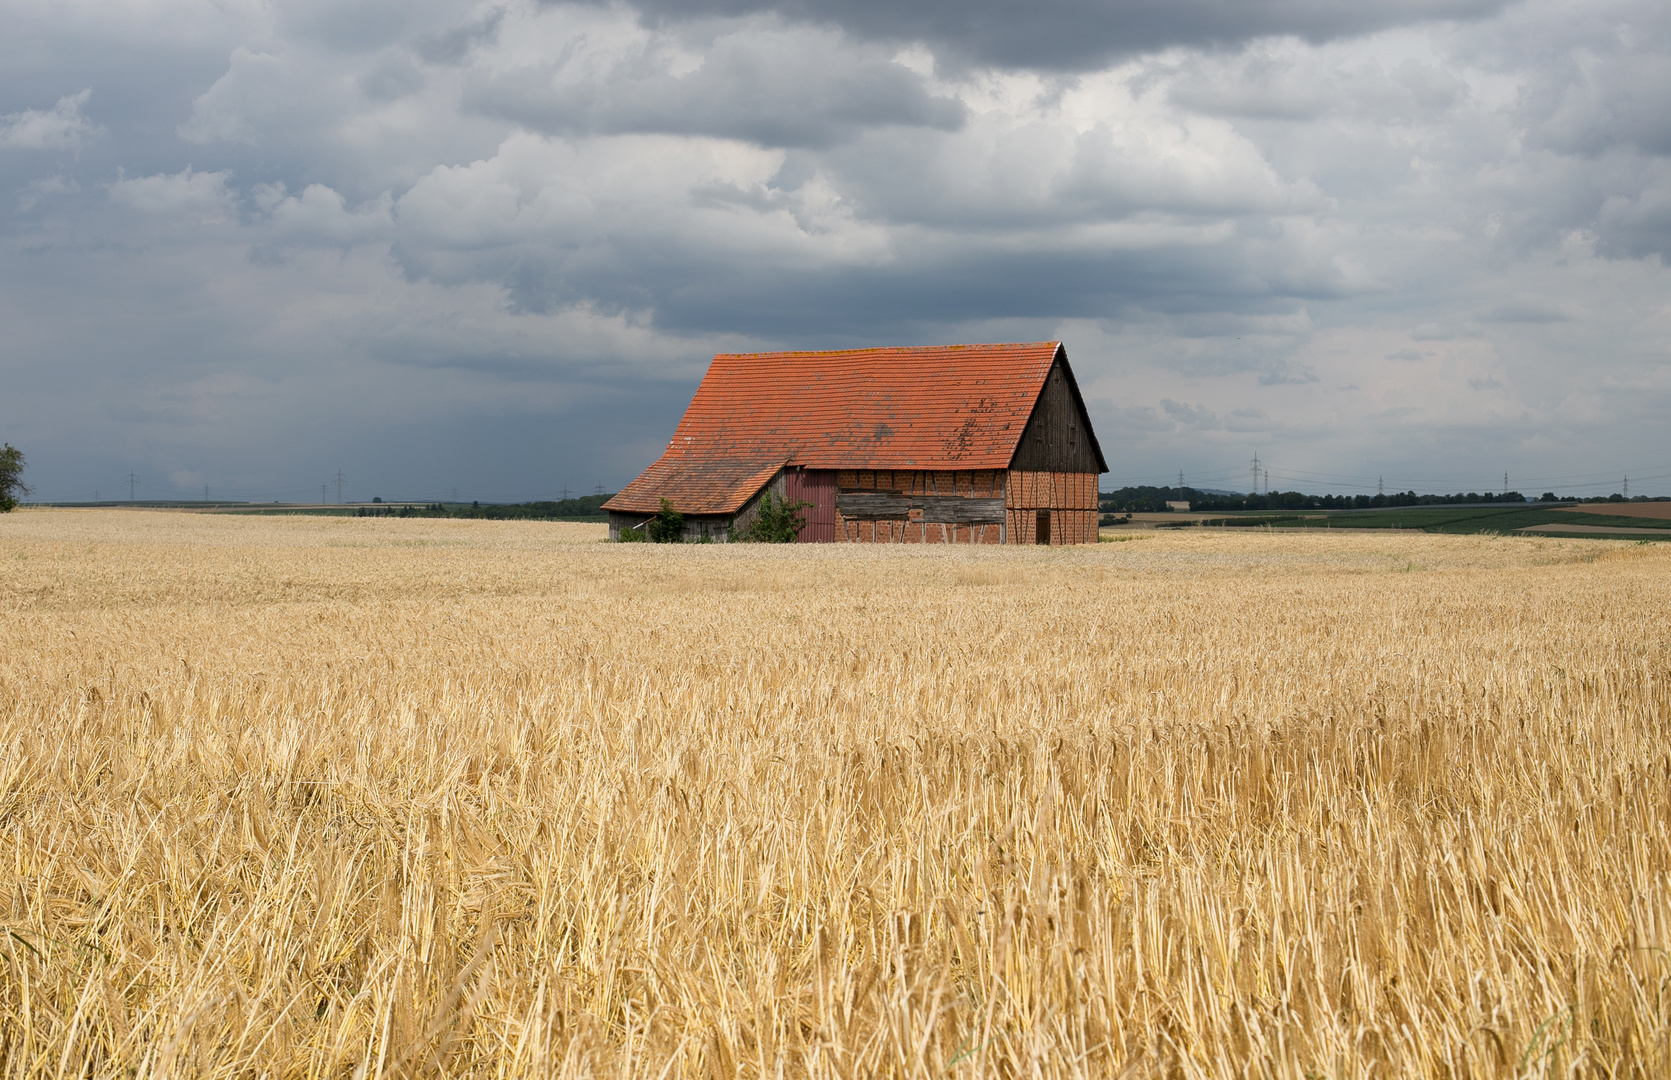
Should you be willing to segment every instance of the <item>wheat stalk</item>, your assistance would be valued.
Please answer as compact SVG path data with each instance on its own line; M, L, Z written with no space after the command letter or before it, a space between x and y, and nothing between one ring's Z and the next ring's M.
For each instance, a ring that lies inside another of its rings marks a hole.
M27 511L0 521L0 1077L749 1076L1653 1076L1671 1073L1671 547L1441 536L1170 535L1073 550L613 546L586 525Z

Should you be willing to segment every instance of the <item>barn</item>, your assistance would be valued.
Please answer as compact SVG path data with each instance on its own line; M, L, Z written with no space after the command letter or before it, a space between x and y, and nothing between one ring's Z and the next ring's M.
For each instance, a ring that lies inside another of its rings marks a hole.
M766 493L805 505L801 542L1079 544L1097 541L1097 479L1107 468L1061 341L1036 343L716 355L663 455L608 503L611 539L655 516L663 498L684 515L686 538L724 541L746 530Z

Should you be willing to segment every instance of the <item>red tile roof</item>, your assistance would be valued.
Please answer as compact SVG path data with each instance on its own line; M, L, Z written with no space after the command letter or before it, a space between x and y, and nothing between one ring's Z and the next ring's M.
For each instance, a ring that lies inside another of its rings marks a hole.
M735 514L784 464L823 469L999 469L1008 467L1061 344L1054 341L1037 343L716 355L662 458L604 505L616 511L654 512L664 496L682 513Z

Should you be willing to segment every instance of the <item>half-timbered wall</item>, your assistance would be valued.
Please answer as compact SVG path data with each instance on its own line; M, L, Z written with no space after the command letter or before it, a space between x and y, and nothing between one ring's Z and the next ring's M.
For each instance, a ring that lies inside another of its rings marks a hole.
M1097 486L1098 474L1094 472L1057 472L1010 469L1008 475L1006 504L1007 536L1010 543L1033 544L1038 540L1037 528L1039 512L1049 514L1050 524L1048 543L1054 545L1096 543L1098 539L1097 523L1098 501Z
M837 542L930 543L1035 543L1039 511L1049 513L1051 525L1048 542L1053 546L1097 542L1097 473L1053 472L1014 469L965 471L837 470L836 537Z

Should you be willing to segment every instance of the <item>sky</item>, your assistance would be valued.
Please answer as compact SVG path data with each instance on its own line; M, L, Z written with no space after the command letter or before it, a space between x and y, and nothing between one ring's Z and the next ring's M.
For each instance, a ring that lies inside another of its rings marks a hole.
M525 500L618 489L658 456L714 352L1062 339L1110 467L1101 486L1175 483L1247 491L1255 455L1274 489L1331 492L1515 490L1575 495L1671 494L1671 6L1660 0L1095 0L642 0L638 4L379 0L0 0L0 439L25 451L37 500L140 498Z

